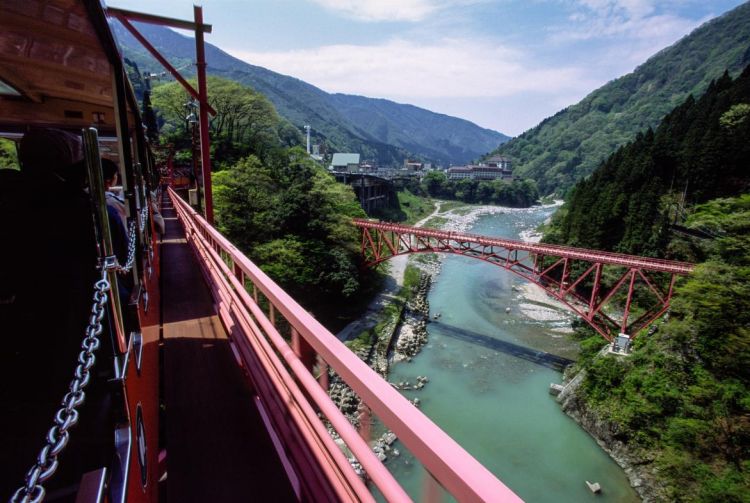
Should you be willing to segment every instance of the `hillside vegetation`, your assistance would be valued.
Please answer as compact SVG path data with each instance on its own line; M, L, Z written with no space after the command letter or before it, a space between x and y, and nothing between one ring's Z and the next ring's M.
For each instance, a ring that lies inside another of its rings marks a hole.
M731 196L750 190L750 66L734 82L727 74L710 84L707 92L697 100L690 97L666 116L655 132L650 129L637 135L635 140L615 152L587 179L575 186L546 239L571 245L653 256L675 255L679 250L667 251L670 236L669 225L681 217L681 206L705 202L714 198Z
M216 226L221 232L297 300L331 326L338 326L343 304L354 309L363 293L375 283L376 275L362 266L358 231L351 223L352 217L365 217L351 188L338 182L298 146L302 139L298 131L279 115L269 100L253 89L229 80L209 76L210 103L218 112L210 121L214 163L213 183ZM151 102L161 126L161 143L171 143L177 151L176 161L190 162L190 127L186 122L184 104L189 98L176 82L154 88Z
M400 164L404 158L416 155L426 160L447 164L462 164L477 158L508 139L505 135L476 125L471 122L408 105L399 104L386 100L339 94L330 94L301 80L246 63L207 43L206 48L207 70L209 74L232 80L251 87L266 97L273 103L279 114L300 129L306 124L312 125L313 143L322 143L328 152L354 152L362 154L362 159L375 159L382 165ZM194 41L169 29L136 23L137 27L166 58L185 75L194 75ZM116 23L115 30L125 56L145 71L158 72L164 71L129 33Z
M706 90L711 80L719 78L727 69L735 77L750 61L750 3L746 3L705 24L672 46L658 53L631 73L615 80L593 92L580 102L565 109L497 149L493 154L499 153L511 157L516 165L516 174L535 179L543 195L553 192L562 194L576 182L588 175L616 148L631 140L638 131L657 126L662 117L692 94L697 97Z
M652 471L664 489L664 501L750 502L750 295L750 73L750 66L734 82L727 74L710 84L705 95L696 100L689 98L667 116L655 132L648 130L608 158L589 179L577 184L562 212L554 220L545 240L561 243L686 260L698 263L694 273L678 282L669 316L636 339L632 355L626 359L596 356L605 341L586 327L576 330L584 348L578 366L586 371L581 390L586 405L610 425L616 439L625 443ZM675 219L679 226L705 238L673 232Z

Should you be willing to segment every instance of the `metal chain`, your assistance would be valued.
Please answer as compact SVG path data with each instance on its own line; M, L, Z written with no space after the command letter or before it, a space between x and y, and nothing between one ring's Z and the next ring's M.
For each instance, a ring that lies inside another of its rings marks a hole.
M148 218L148 203L149 205L148 199L142 208L141 208L139 216L140 216L140 232L142 233L145 229Z
M58 467L57 458L69 442L69 429L77 423L79 414L77 408L85 399L84 388L88 385L91 375L90 371L96 362L95 352L100 346L99 336L102 332L102 321L108 299L110 284L107 278L107 269L103 267L101 277L94 285L93 303L85 336L82 341L82 350L78 356L78 362L68 391L63 397L62 406L54 416L54 424L47 433L45 446L40 450L35 463L26 474L25 484L18 489L10 499L10 503L38 503L44 499L45 490L42 484L54 474Z
M130 272L133 266L135 261L136 243L136 224L135 220L131 220L129 228L128 237L128 253L125 265L123 266L117 266L117 271L124 274Z

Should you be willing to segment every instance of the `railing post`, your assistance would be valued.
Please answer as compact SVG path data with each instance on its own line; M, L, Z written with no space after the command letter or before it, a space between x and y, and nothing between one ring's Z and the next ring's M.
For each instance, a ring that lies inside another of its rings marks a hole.
M319 354L317 357L317 361L319 373L318 381L322 389L328 392L330 386L329 379L329 366Z
M308 371L313 372L316 359L316 353L306 340L302 337L296 329L292 328L291 331L291 345L293 350Z
M359 433L363 440L369 443L372 439L372 413L370 408L362 401L360 401L358 409L359 429Z
M425 475L423 487L423 501L426 503L441 503L443 499L444 490L431 474L425 470Z

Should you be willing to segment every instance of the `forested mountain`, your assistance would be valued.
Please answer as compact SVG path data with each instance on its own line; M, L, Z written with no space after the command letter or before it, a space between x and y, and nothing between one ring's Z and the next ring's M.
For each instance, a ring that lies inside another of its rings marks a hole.
M493 142L505 142L510 138L489 129L481 128L469 121L441 114L433 113L411 105L400 104L384 99L376 99L344 94L334 94L329 96L337 110L360 129L388 144L395 145L424 158L438 160L442 165L466 163L482 155L495 146Z
M330 152L343 151L360 152L364 159L376 159L383 165L399 163L407 156L416 155L435 162L461 164L477 158L508 139L505 135L483 128L464 120L385 100L338 94L333 95L295 78L276 73L261 67L248 64L207 43L206 48L207 70L209 74L230 79L249 86L266 96L274 105L279 113L300 129L305 123L312 126L313 143L324 142ZM194 75L194 41L169 29L136 23L138 28L169 61L186 75ZM164 71L128 32L116 23L115 32L127 58L135 62L142 71L160 72Z
M673 258L698 263L693 274L678 281L669 315L635 340L632 355L627 358L597 355L605 341L586 326L576 329L584 351L576 366L585 372L577 399L615 441L626 445L634 464L654 478L647 495L652 501L750 502L750 315L750 95L750 65L734 80L726 74L710 84L705 94L696 100L690 97L666 116L655 132L649 129L611 155L589 178L578 183L544 239L553 242Z
M543 195L555 191L560 194L579 180L588 175L616 148L631 140L637 132L649 127L656 127L662 117L692 94L697 96L703 93L711 80L719 78L727 68L731 76L736 76L750 61L750 3L746 3L705 24L672 46L658 53L631 73L615 80L593 92L580 102L561 111L493 152L507 155L514 160L517 174L535 179Z
M696 101L692 96L666 116L657 129L639 133L634 141L618 149L587 179L576 185L562 211L557 215L546 240L585 247L656 256L665 255L670 236L669 225L682 215L681 207L705 202L711 199L736 195L750 190L750 65L734 82L727 74L710 84L706 93Z

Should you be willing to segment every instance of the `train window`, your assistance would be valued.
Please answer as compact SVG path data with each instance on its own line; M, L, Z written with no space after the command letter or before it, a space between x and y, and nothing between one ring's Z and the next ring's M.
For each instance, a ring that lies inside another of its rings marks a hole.
M21 96L20 92L12 86L1 79L0 80L0 95L9 96Z
M0 137L0 169L19 169L17 146L15 142L9 139L3 138Z

